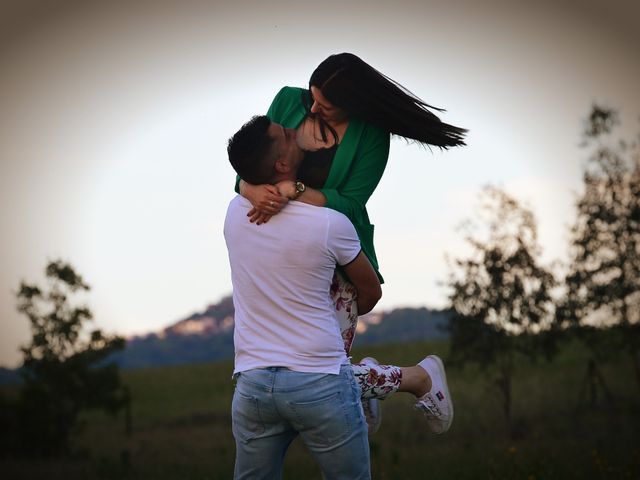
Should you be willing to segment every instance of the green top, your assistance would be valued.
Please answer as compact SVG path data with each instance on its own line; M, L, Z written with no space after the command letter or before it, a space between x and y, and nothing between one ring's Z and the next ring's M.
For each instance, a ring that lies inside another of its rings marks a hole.
M338 147L323 188L319 189L327 199L326 206L344 214L351 220L358 234L362 248L382 281L373 244L374 226L370 224L365 204L379 183L387 163L390 144L390 134L372 125L363 122L356 118L350 118L348 126L343 138ZM303 102L303 95L309 95L308 90L291 87L283 87L275 97L267 113L268 117L274 122L282 125L287 128L297 128L308 114Z

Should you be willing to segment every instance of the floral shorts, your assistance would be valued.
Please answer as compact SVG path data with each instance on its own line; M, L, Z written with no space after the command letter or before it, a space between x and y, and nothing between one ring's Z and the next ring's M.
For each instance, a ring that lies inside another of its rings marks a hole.
M335 306L346 353L349 355L356 332L358 319L356 299L357 295L355 287L349 282L344 277L340 272L336 271L333 278L330 293ZM352 365L356 379L362 391L362 397L384 399L390 394L398 390L402 377L402 372L400 367L388 365L379 365L359 363Z

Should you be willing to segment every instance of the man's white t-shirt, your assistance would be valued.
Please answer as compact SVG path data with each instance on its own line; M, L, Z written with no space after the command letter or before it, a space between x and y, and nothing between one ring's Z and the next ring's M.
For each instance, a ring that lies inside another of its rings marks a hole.
M301 372L338 373L341 365L348 363L333 303L329 291L336 264L344 266L355 259L361 248L355 229L347 217L337 211L293 201L265 224L250 223L247 214L251 207L250 201L238 195L230 203L225 221L224 230L231 268L235 314L234 342L235 346L235 373L257 368L280 366Z

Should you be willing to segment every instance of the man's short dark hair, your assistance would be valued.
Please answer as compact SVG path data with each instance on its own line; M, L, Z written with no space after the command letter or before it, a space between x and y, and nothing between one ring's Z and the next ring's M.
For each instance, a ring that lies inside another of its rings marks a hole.
M268 183L272 176L273 170L273 155L271 151L273 139L266 133L272 121L266 116L254 116L235 134L229 140L227 150L230 163L241 179L252 184L261 184Z

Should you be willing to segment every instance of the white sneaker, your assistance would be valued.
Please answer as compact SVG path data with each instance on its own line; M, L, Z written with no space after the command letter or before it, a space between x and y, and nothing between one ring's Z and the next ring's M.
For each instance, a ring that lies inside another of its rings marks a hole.
M366 420L368 427L368 431L369 435L375 434L380 427L382 419L382 414L380 400L374 398L364 399L364 397L361 401ZM374 357L365 357L358 363L370 365L379 365L379 363Z
M427 420L427 425L433 433L441 434L449 430L453 420L454 413L453 406L447 383L444 367L441 359L435 355L429 355L417 365L425 369L431 378L432 384L431 390L419 398L414 407L423 412Z

